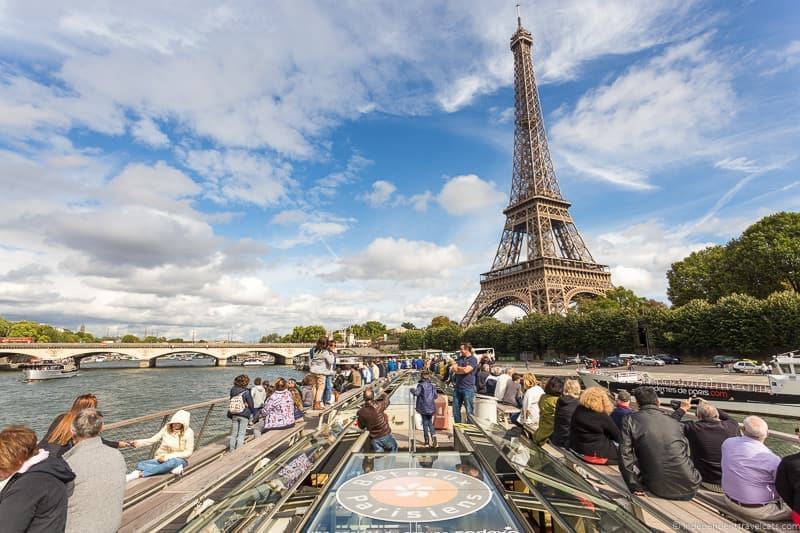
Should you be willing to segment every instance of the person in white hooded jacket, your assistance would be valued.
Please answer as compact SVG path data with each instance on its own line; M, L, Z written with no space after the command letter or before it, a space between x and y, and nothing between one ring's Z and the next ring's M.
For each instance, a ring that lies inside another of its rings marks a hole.
M158 432L150 438L135 440L130 443L136 448L155 444L160 441L160 445L153 459L138 462L136 469L125 478L129 481L137 478L163 474L170 472L176 475L181 475L184 467L188 465L187 459L194 451L194 434L190 426L190 412L183 410L179 410L174 414L166 425Z

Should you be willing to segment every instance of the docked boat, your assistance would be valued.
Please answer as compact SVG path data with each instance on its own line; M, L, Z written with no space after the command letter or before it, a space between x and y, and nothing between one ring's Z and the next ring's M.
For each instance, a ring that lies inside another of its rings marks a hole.
M652 386L662 398L677 398L696 397L711 400L746 403L750 402L789 405L800 405L800 381L797 376L800 369L800 350L777 355L772 358L773 373L764 376L766 383L760 384L723 382L712 378L676 379L656 378L645 372L629 371L610 372L583 370L577 371L585 383L592 381L606 387L611 391L624 390L631 391L640 386Z
M78 368L72 359L66 362L46 361L42 361L20 365L23 371L25 381L36 381L68 378L78 375Z
M265 366L264 362L258 359L250 359L243 362L242 366Z

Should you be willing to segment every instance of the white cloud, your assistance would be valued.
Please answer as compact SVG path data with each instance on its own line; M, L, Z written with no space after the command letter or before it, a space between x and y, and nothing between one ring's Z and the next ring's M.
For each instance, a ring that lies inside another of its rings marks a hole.
M433 199L433 195L430 191L426 191L423 193L413 195L407 199L407 203L412 206L415 211L419 212L423 212L427 211L428 205Z
M169 137L161 131L157 124L151 118L142 118L131 126L131 132L135 139L146 144L156 148L164 148L170 144Z
M708 146L710 136L728 124L738 110L738 103L731 84L730 68L707 51L708 36L704 36L667 48L662 54L629 69L613 81L584 94L573 109L559 117L552 130L557 152L579 172L623 187L644 190L654 187L648 180L648 173L672 161L696 157L701 149Z
M397 190L396 186L391 182L383 180L378 180L372 184L371 190L360 196L370 207L379 207L388 204L393 195Z
M464 257L455 245L442 246L429 242L386 237L373 240L363 251L341 260L338 270L323 277L333 280L388 280L404 282L448 277L450 269L455 268Z
M781 50L773 53L772 55L777 64L763 73L766 75L772 75L789 70L799 65L800 65L800 40L794 40Z
M374 162L358 154L353 154L349 158L345 168L340 171L334 172L316 181L310 192L312 198L329 198L334 196L342 186L356 181L359 177L361 171L369 167Z
M497 190L495 183L485 181L473 174L452 177L448 180L436 198L437 201L444 210L453 215L463 215L477 213L485 210L496 209L505 199L505 194Z

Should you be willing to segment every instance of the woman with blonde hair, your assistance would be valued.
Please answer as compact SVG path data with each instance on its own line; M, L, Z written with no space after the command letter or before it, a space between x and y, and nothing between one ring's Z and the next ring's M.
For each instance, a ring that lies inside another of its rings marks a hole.
M581 393L581 389L580 382L575 379L568 379L564 385L563 393L556 403L554 430L551 440L552 445L563 447L568 446L571 422L572 417L578 405L578 399Z
M572 417L569 439L570 448L581 456L585 461L596 464L618 464L618 446L620 438L620 431L609 415L613 410L613 405L606 389L599 387L590 387L583 392L579 399L579 404Z
M544 395L544 391L540 385L535 375L531 373L525 373L523 377L523 387L525 391L523 396L521 422L526 425L534 427L538 427L539 421L539 408L538 403L540 398Z

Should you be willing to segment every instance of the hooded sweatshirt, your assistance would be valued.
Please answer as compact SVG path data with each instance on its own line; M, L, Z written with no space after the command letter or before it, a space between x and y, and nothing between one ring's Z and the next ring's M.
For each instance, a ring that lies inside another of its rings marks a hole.
M64 531L67 515L67 484L76 477L65 461L45 450L40 450L38 454L28 459L17 472L7 479L0 493L0 531L7 533L25 532L36 533L47 533L55 531Z
M155 454L155 457L164 456L166 460L177 458L187 459L194 451L194 434L192 430L189 426L190 420L190 412L183 410L178 410L171 418L167 424L158 433L147 439L134 440L135 447L140 447L154 444L160 440L160 445ZM183 424L183 432L171 433L169 429L170 424L177 424Z

